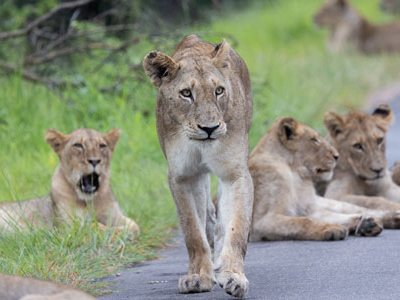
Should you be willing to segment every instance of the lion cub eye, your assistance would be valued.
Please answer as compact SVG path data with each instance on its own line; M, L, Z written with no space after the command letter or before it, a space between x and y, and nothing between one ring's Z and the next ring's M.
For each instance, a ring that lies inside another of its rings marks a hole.
M102 143L98 146L101 148L105 148L108 146L106 144Z
M377 139L377 143L378 145L382 144L382 143L384 139L383 138L379 138Z
M74 147L83 149L83 145L80 143L77 143L73 144Z
M224 92L224 88L222 86L218 86L215 90L215 94L218 96L223 94Z
M187 98L191 98L192 96L192 94L190 90L188 89L184 89L180 91L180 93L183 97Z
M356 143L352 146L356 149L362 151L363 149L363 148L362 144L358 143Z

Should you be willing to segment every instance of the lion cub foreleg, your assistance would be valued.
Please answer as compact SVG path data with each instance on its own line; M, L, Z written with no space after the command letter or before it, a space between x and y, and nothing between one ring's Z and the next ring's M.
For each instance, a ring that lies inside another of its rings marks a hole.
M197 175L186 177L175 176L169 170L168 179L170 187L176 206L181 227L185 237L185 241L189 257L189 267L188 274L180 278L178 286L179 293L185 293L204 292L211 291L215 284L215 280L213 270L211 258L211 250L207 240L206 229L207 206L210 196L206 194L206 187L209 183L209 174Z
M216 235L215 256L217 280L220 285L227 293L237 297L243 297L248 289L248 281L244 272L244 259L247 249L247 243L251 218L253 202L253 185L251 177L248 172L244 172L244 174L234 181L224 180L219 179L219 190Z

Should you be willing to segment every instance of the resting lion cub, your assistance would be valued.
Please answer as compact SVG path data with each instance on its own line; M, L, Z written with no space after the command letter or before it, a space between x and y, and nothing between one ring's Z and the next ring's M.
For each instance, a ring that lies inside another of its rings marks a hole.
M365 236L376 236L382 231L379 220L369 217L365 217L360 214L368 211L363 208L318 196L314 190L313 180L320 180L329 181L338 158L338 152L320 137L317 132L289 117L285 117L277 120L265 134L251 154L249 161L249 169L253 179L254 187L254 198L253 217L250 234L250 241L295 239L300 240L340 240L345 238L349 229L350 233ZM387 213L370 212L380 217Z
M314 16L315 23L322 27L327 27L330 31L330 36L328 42L328 47L333 53L348 48L354 48L360 51L368 54L386 52L400 52L400 23L394 23L382 25L374 25L360 15L352 5L346 0L330 0Z
M400 210L400 187L395 184L387 170L386 163L385 145L386 133L392 122L393 114L390 108L386 105L380 105L371 115L357 111L352 111L345 115L341 115L331 112L326 113L324 121L329 133L327 138L330 142L338 151L340 155L337 168L335 169L333 179L327 188L325 196L331 198L348 202L369 208L391 210L395 211Z
M152 51L145 58L143 64L145 70L158 90L156 112L157 130L161 147L168 163L168 180L176 206L189 256L189 267L188 274L180 278L178 286L180 293L206 292L211 290L217 281L227 293L242 298L248 289L248 281L244 272L244 258L246 251L253 199L253 185L248 169L248 133L251 125L252 111L252 97L249 73L244 62L224 39L221 44L215 45L204 42L195 35L189 35L182 40L171 57L158 51ZM211 248L214 243L214 207L211 201L210 190L210 172L217 175L219 179L219 202L213 265Z
M0 274L0 299L5 300L95 300L95 298L83 292L55 283L34 279L17 276L13 276L2 274Z
M397 162L394 167L392 171L392 179L396 184L400 186L400 162Z
M43 223L51 225L53 221L68 220L74 214L84 217L87 212L86 208L89 204L93 206L98 222L103 225L127 227L137 235L140 231L136 223L123 215L110 187L110 160L120 134L118 129L114 129L105 134L91 129L78 129L67 135L55 130L48 130L45 135L46 142L50 145L60 158L60 163L52 176L51 189L50 195L17 203L6 203L0 204L0 225L7 227L16 222L23 227L26 222L39 226Z

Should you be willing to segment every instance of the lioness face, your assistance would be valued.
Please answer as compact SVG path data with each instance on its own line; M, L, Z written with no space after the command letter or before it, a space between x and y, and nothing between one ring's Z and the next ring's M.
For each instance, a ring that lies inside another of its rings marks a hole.
M341 157L340 164L349 166L351 171L360 179L368 183L372 183L380 179L385 176L386 172L385 140L387 131L392 121L392 112L387 105L381 105L370 115L357 111L351 112L344 116L342 116L332 113L327 113L325 117L325 126L328 128L330 137L338 150Z
M333 169L335 168L339 155L337 151L314 130L306 125L302 124L291 118L282 118L279 125L279 137L282 143L286 148L294 153L294 164L301 168L305 167L312 179L316 181L330 181L333 175Z
M227 131L227 127L224 119L224 115L232 92L231 86L227 82L225 74L230 71L230 66L226 62L231 47L224 40L221 44L217 45L207 56L193 48L185 54L175 60L167 55L160 52L154 51L150 52L145 58L143 63L146 73L152 78L152 82L159 88L159 98L169 102L163 106L168 107L165 112L175 125L180 125L179 127L184 136L193 141L213 141L225 135Z
M348 6L347 0L329 0L314 16L314 20L317 25L322 27L326 26L327 27L332 27L342 22L342 20L346 17L346 13Z
M103 181L109 178L109 171L111 156L119 137L119 130L115 129L103 135L99 132L91 129L78 129L67 135L55 130L48 130L45 137L47 141L58 155L60 159L60 165L62 172L67 180L76 191L80 199L86 200L97 193L101 189Z

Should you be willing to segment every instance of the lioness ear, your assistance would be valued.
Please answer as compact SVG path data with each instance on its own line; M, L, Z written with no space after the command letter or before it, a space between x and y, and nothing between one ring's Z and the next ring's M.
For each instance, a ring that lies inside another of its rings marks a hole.
M173 79L176 75L176 74L179 69L179 64L175 62L172 58L165 54L157 51L152 51L146 55L143 61L143 66L146 73L151 79L153 84L159 88L162 82L162 78L168 76Z
M290 117L286 117L281 119L278 126L279 126L278 131L278 136L281 142L286 148L291 149L292 149L292 145L294 140L296 139L299 134L299 123L294 119Z
M380 104L374 111L372 114L378 122L382 125L387 129L392 125L393 121L394 118L393 113L389 106L385 104Z
M344 133L345 123L343 117L335 113L331 112L326 112L324 118L324 122L325 126L328 130L329 134L333 139L337 139L340 135Z
M46 141L52 148L58 155L59 155L68 139L68 135L66 135L59 131L51 129L50 129L46 131L45 135L45 139Z
M116 128L109 131L103 136L107 143L109 148L112 150L110 151L114 151L116 145L119 139L120 135L120 130Z
M231 48L231 47L227 41L224 38L221 43L217 45L216 46L211 55L215 65L218 67L223 68L228 66L229 59L229 55Z

